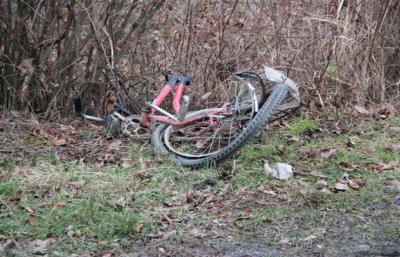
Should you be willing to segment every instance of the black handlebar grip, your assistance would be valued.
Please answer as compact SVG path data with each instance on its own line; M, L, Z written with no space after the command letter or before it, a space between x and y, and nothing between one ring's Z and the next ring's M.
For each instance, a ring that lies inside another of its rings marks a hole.
M75 93L72 99L73 99L75 111L77 113L82 113L82 106L80 94L77 92L75 92Z
M190 78L188 77L181 77L181 83L182 83L187 86L189 86L191 82Z

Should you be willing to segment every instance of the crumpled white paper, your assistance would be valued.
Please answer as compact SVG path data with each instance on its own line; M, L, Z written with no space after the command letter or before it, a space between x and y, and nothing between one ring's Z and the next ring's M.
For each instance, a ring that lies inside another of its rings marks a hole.
M293 177L293 168L291 165L283 163L277 163L271 168L268 163L269 162L265 162L264 165L264 172L268 175L270 175L274 177L275 178L282 180L287 180Z

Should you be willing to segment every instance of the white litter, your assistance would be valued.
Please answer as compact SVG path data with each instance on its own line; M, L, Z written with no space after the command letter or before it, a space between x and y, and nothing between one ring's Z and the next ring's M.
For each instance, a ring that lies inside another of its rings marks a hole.
M265 162L264 165L264 172L268 175L270 175L274 177L275 178L282 180L286 180L290 179L293 175L293 168L291 165L283 163L277 163L271 168L268 163L269 162Z

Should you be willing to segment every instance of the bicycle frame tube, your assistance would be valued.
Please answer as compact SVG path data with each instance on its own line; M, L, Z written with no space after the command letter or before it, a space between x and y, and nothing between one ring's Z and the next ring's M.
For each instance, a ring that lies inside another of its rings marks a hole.
M174 110L178 115L180 108L180 104L183 94L185 90L185 84L181 83L178 83L175 91L173 97L173 106ZM160 91L156 98L154 99L153 104L153 105L158 106L157 107L161 105L167 96L172 90L173 85L172 84L168 82ZM140 124L143 127L150 127L150 119L155 117L159 117L158 121L162 121L161 117L166 118L164 119L170 121L170 118L163 116L157 116L153 114L157 111L156 110L155 108L151 108L151 112L142 114L142 118Z
M181 101L183 94L185 90L185 85L181 83L177 84L176 90L173 96L173 108L177 115L179 113L181 106Z
M172 88L172 86L168 84L166 84L160 91L156 98L154 99L153 104L157 106L160 106L165 99L167 95L171 92ZM153 107L151 113L154 114L156 110Z
M192 116L194 117L187 118L181 121L176 121L169 118L165 116L154 115L150 115L150 117L160 122L175 126L180 126L185 125L196 120L202 119L212 115L216 115L227 112L226 111L226 106L222 106L221 108L215 109L211 109L209 113L205 114L198 115ZM209 121L210 123L212 122L210 121Z

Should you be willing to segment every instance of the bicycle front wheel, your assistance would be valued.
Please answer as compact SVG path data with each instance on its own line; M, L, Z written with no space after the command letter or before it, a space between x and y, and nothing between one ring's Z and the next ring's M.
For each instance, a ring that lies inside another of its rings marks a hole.
M232 142L246 127L254 116L258 108L257 96L254 87L249 83L240 83L231 86L224 96L224 100L220 104L228 104L228 108L223 112L216 115L211 115L182 126L175 126L162 124L157 127L153 133L152 138L152 145L160 152L169 152L181 157L191 159L202 158L213 155L217 153ZM208 113L215 109L203 110L188 114L188 117L194 117L201 114Z
M173 161L183 166L197 168L206 165L212 165L218 162L220 162L228 158L244 146L254 135L262 126L268 122L280 104L287 94L288 88L282 84L278 86L274 87L271 94L268 98L266 102L255 116L253 119L251 119L247 127L236 136L235 139L219 151L212 155L207 156L203 158L192 159L179 155L174 156Z

